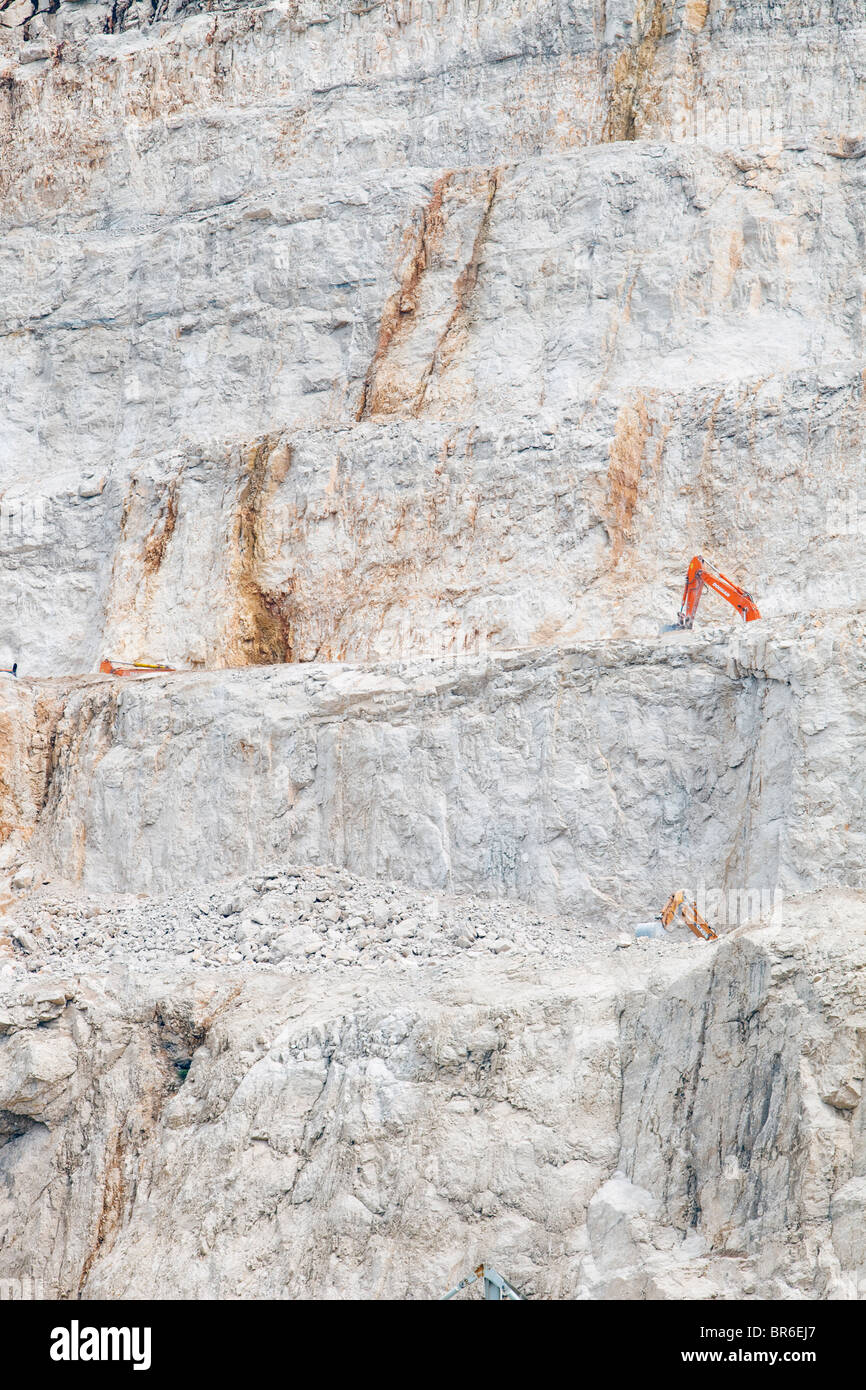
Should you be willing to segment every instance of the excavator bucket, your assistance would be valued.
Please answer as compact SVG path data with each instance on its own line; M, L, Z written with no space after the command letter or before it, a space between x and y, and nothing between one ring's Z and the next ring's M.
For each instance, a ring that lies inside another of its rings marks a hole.
M689 930L700 939L709 940L717 940L718 936L697 910L696 903L684 903L682 907L682 916Z

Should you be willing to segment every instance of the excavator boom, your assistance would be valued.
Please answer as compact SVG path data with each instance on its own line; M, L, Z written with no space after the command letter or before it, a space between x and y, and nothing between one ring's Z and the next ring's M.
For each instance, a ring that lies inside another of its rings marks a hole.
M660 913L659 919L666 930L670 930L679 911L685 924L696 937L703 940L717 940L718 936L698 911L696 903L686 900L684 889L671 894Z
M122 676L145 674L155 672L170 672L176 669L169 666L155 663L140 661L127 665L118 665L105 658L101 663L99 669L100 673Z
M524 1297L502 1276L491 1265L481 1264L468 1276L462 1280L445 1294L440 1297L439 1301L447 1301L453 1298L464 1288L476 1282L479 1278L484 1280L484 1299L488 1301L526 1301Z
M718 593L737 609L746 623L760 618L760 613L750 594L724 576L710 563L701 556L694 556L689 567L681 607L678 616L678 625L682 628L692 629L702 593L705 585Z

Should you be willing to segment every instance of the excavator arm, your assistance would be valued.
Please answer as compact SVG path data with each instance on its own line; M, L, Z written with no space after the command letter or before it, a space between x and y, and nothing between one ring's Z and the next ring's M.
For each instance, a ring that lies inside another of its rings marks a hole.
M681 628L692 629L702 593L705 585L717 592L737 609L746 623L760 618L760 613L750 594L724 576L710 563L701 556L695 556L690 562L681 607L678 616L678 624Z
M123 676L161 672L172 672L175 668L166 665L145 661L136 661L129 665L115 664L110 659L106 659L101 662L99 669L100 673Z
M659 918L665 930L670 930L679 911L685 924L697 938L707 940L717 940L718 936L698 911L696 903L686 900L684 889L671 894L660 913Z
M453 1298L464 1288L470 1285L480 1278L484 1280L484 1299L488 1301L526 1301L524 1297L502 1276L491 1265L481 1264L474 1271L445 1294L440 1297L439 1301L447 1301Z

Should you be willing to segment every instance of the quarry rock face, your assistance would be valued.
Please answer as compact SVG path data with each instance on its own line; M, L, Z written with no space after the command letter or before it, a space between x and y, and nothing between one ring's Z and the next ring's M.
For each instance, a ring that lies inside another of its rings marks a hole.
M124 682L98 678L3 686L10 748L33 750L7 791L3 819L17 828L6 842L44 871L95 892L174 892L273 862L337 863L368 877L398 878L431 890L487 893L604 921L663 902L674 879L733 893L743 886L793 894L841 884L862 889L865 828L861 790L848 777L862 749L863 624L860 616L840 616L831 629L814 621L768 620L738 631L552 648L463 660L431 659L376 666L294 664L250 670L148 676Z
M285 0L272 4L0 0L0 534L0 666L0 769L0 1279L32 1279L57 1297L434 1298L486 1259L529 1298L864 1298L866 1293L864 748L863 486L866 22L855 0L572 0ZM691 555L704 554L752 594L763 616L749 626L708 590L693 633L671 632ZM695 897L720 939L634 936L680 886ZM102 658L178 668L133 678L97 674Z
M72 985L22 986L3 1008L4 1266L8 1278L28 1272L62 1297L408 1297L416 1290L419 1264L432 1297L484 1258L506 1266L526 1296L549 1298L862 1298L866 1268L861 1206L865 1157L860 1100L863 1072L863 903L822 898L800 906L784 929L753 930L698 956L687 942L625 951L595 942L580 963L551 972L549 961L467 958L427 973L334 970L297 976L107 972Z

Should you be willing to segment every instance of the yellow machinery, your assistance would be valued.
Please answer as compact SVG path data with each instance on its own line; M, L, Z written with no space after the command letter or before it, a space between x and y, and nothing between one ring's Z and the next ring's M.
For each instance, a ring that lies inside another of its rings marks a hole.
M670 930L678 914L692 933L701 940L717 940L718 936L697 910L696 903L686 900L684 889L671 894L658 916L665 930Z

